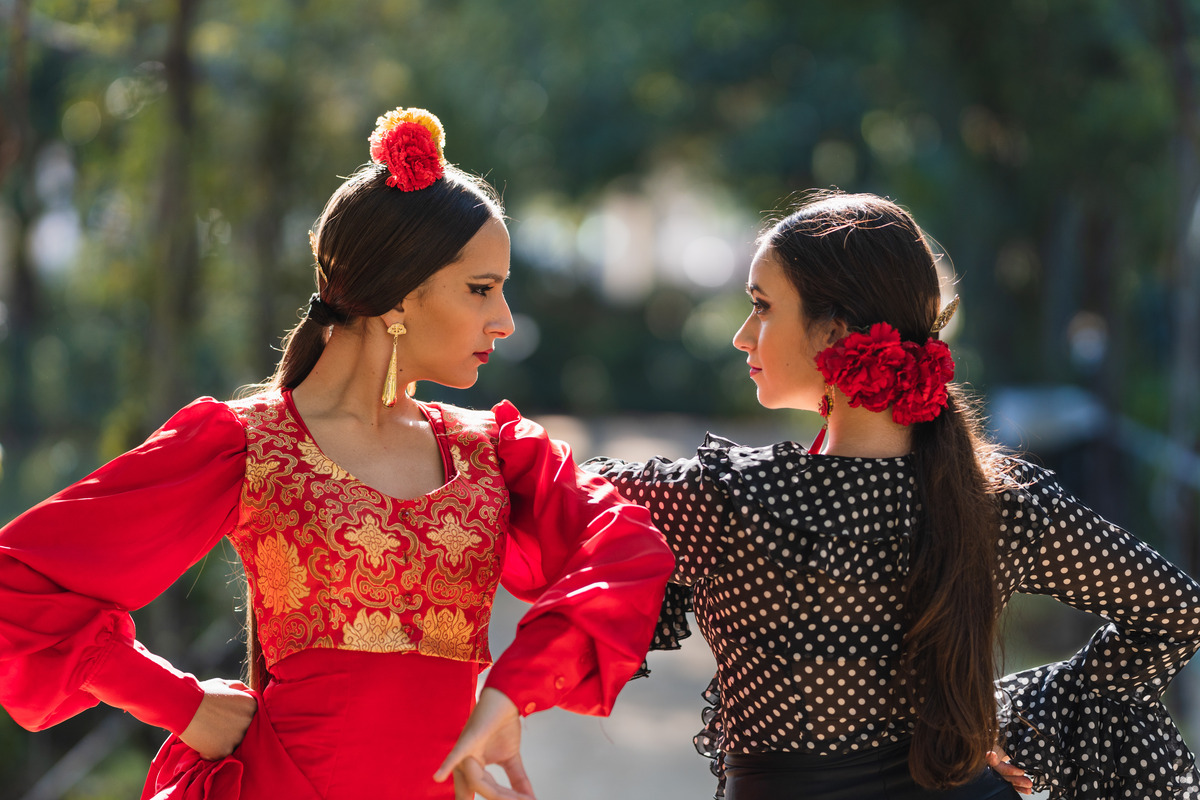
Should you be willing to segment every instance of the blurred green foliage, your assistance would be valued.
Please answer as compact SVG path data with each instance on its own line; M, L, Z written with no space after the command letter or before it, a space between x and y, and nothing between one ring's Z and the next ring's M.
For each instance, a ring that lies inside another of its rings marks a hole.
M1200 7L1182 0L1012 0L1006 3L871 0L825 5L776 0L719 1L415 0L8 0L0 4L0 85L0 522L141 440L175 409L201 393L223 397L271 373L278 343L313 289L307 230L339 180L367 158L366 139L378 114L397 105L425 106L444 120L449 159L488 178L504 195L515 233L551 216L560 223L554 251L516 248L509 302L537 326L537 346L520 359L498 357L468 393L421 387L422 394L480 406L508 396L527 412L613 413L628 410L734 416L760 413L729 340L747 308L737 289L745 263L719 288L654 278L634 298L615 299L598 277L586 222L613 197L654 197L654 183L675 174L746 228L728 237L739 257L749 252L761 217L801 190L831 185L886 194L907 205L952 258L964 303L955 345L962 374L977 387L1066 382L1085 387L1106 405L1195 449L1200 432L1200 401L1177 388L1193 357L1178 350L1186 308L1176 293L1200 267L1186 248L1199 182L1196 92ZM1107 513L1149 527L1153 474L1131 480L1120 455L1100 441L1053 454ZM88 725L27 737L1 722L0 765L0 786L27 788ZM179 641L159 648L179 653L229 600L224 565L208 563L189 602L166 602ZM112 769L70 797L108 797L130 770L118 755ZM638 261L658 271L666 244ZM1181 522L1195 530L1195 497ZM1095 456L1114 467L1097 476ZM1194 544L1174 542L1192 560Z

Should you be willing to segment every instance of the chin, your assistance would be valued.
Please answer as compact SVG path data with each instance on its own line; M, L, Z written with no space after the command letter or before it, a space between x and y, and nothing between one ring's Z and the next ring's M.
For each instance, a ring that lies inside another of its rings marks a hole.
M763 407L769 409L774 409L779 407L777 404L773 403L771 397L760 390L757 395L758 402Z
M802 398L773 395L760 389L757 396L759 404L765 408L774 410L781 409L806 410L816 410L817 404L809 404Z
M478 374L477 371L468 376L462 376L451 379L434 381L451 389L468 389L475 385L478 381Z

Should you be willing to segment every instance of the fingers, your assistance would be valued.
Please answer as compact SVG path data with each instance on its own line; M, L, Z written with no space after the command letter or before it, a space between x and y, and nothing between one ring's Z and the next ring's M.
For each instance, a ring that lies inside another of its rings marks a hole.
M995 751L987 753L987 762L1002 778L1012 785L1015 790L1023 794L1031 794L1033 790L1033 785L1032 781L1019 766L1010 763L1007 756L1002 756Z
M508 779L510 785L514 791L532 798L534 794L532 786L519 755L502 765Z
M452 773L459 764L467 755L464 748L460 744L456 744L433 776L435 782L440 783L444 782Z
M454 771L455 785L455 800L473 800L476 794L488 800L535 800L528 780L520 764L514 765L525 790L520 789L514 784L513 788L502 786L474 757L466 757ZM510 782L514 782L513 773L508 771L509 767L505 768L510 777Z

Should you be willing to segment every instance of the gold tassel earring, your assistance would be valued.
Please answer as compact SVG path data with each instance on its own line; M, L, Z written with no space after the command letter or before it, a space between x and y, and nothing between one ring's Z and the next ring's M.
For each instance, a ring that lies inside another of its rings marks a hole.
M393 350L385 382L382 399L385 406L390 408L394 406L397 400L397 356L399 336L405 334L407 330L403 323L397 323L387 327L387 332L393 336Z

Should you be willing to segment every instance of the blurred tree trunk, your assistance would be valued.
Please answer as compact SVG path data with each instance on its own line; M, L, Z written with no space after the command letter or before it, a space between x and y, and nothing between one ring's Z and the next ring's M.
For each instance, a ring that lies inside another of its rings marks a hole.
M1088 381L1089 386L1110 413L1123 407L1126 370L1126 310L1117 278L1120 268L1116 257L1125 251L1118 211L1105 197L1093 198L1081 232L1083 237L1077 245L1083 261L1081 309L1095 313L1103 323L1103 351L1099 363L1084 368L1094 370ZM1085 459L1083 467L1086 482L1085 497L1094 498L1095 507L1104 517L1129 527L1128 492L1124 491L1128 478L1128 458L1111 435L1100 435L1088 445L1094 456ZM1073 357L1075 344L1070 343Z
M1200 444L1200 131L1193 64L1188 51L1187 17L1181 0L1167 0L1164 6L1166 14L1165 38L1172 72L1172 84L1178 113L1173 155L1178 183L1178 214L1172 279L1173 297L1173 355L1169 385L1169 436L1175 444L1194 452ZM1168 532L1171 554L1194 575L1200 574L1200 559L1192 532L1196 530L1197 512L1195 491L1172 476L1168 497Z
M199 249L191 167L196 151L193 66L188 46L199 0L177 0L176 15L172 21L164 62L168 88L169 114L160 180L156 238L151 249L152 323L149 345L149 384L146 408L151 430L192 398L191 338L195 327L199 263ZM172 661L184 650L189 627L185 622L184 586L175 585L146 609L153 634L152 649Z
M172 21L164 62L168 91L169 112L160 180L156 238L151 250L152 328L149 344L149 384L146 408L151 427L161 424L173 411L191 399L190 339L197 314L195 299L199 281L199 251L191 166L195 154L194 73L188 45L199 0L177 0L176 14Z
M252 234L257 265L254 276L254 299L256 314L252 345L256 354L253 365L258 379L265 379L273 370L275 364L274 351L269 348L277 343L282 333L278 324L283 317L280 305L293 305L296 298L279 299L281 259L284 219L297 189L291 176L296 132L299 128L300 100L290 85L273 85L265 88L263 102L264 114L260 128L262 135L258 145L257 172L252 193L256 206Z
M1176 233L1174 251L1172 329L1173 356L1169 376L1169 439L1184 450L1194 452L1200 444L1200 261L1200 123L1195 92L1194 69L1188 50L1187 16L1181 0L1165 0L1165 42L1170 64L1177 111L1177 127L1173 144L1174 171L1178 181ZM1194 576L1200 575L1200 560L1193 532L1197 529L1197 495L1194 488L1180 478L1181 464L1170 464L1163 494L1168 556ZM1195 720L1196 679L1193 672L1185 672L1172 685L1181 724L1188 725Z
M29 232L39 211L34 179L34 171L38 145L30 119L28 50L30 0L16 0L11 9L5 102L0 107L0 186L8 186L14 224L7 257L11 272L9 282L10 297L7 306L8 334L4 349L8 352L10 411L0 430L0 438L16 450L24 450L36 439L39 427L31 390L33 386L31 352L39 306L38 284L27 246Z

